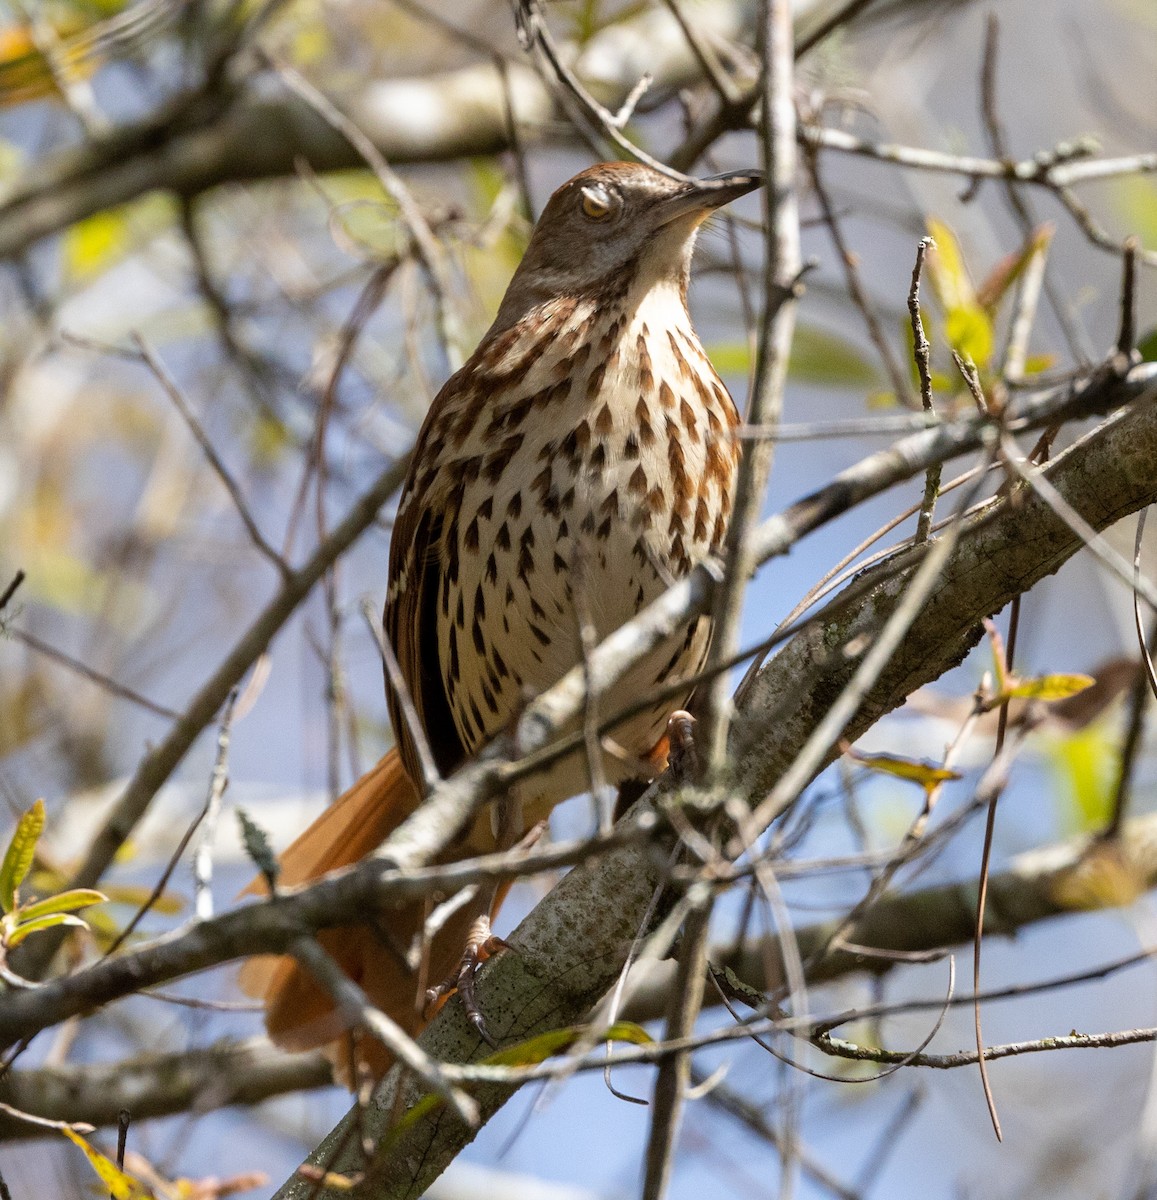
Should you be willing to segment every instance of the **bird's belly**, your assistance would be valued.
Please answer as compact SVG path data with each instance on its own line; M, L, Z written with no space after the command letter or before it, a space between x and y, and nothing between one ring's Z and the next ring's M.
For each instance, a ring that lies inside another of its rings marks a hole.
M666 446L656 443L635 455L607 454L596 471L583 462L574 464L554 445L544 444L531 470L506 476L495 486L467 490L462 510L490 514L466 540L442 628L447 690L464 745L472 753L512 723L524 705L582 661L583 626L595 644L627 622L710 552L710 536L695 537L695 524L679 518L669 487L659 485L668 472ZM710 627L704 618L653 650L620 681L593 701L600 723L633 706L676 678L694 675L706 653ZM692 683L680 695L661 697L609 728L603 740L602 776L612 782L649 773L644 761L663 736L668 714L687 700ZM524 803L534 812L591 786L590 766L585 752L569 756L525 790ZM715 523L699 521L698 529L709 535Z

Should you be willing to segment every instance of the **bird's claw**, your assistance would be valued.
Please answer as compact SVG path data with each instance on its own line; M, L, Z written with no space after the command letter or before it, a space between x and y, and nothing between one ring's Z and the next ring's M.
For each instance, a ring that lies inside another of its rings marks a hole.
M477 919L472 926L459 962L444 981L426 990L425 994L427 1013L431 1015L444 999L456 992L461 996L467 1019L483 1040L496 1049L497 1043L488 1030L475 996L475 985L478 972L483 964L492 956L508 948L508 943L492 933L489 916L482 916Z

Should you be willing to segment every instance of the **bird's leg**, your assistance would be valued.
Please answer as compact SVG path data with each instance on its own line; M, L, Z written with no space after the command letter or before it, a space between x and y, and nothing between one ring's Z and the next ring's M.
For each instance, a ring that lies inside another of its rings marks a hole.
M475 998L475 986L477 973L488 958L509 947L503 939L493 934L491 922L499 901L501 885L496 881L481 889L479 900L482 910L471 926L459 962L443 982L426 990L427 1010L456 991L461 997L467 1018L484 1040L494 1048L497 1044L487 1029L484 1018ZM493 821L497 851L502 852L518 847L529 848L540 837L546 826L546 822L539 822L520 840L522 832L522 815L520 802L511 797L504 797L495 802Z
M672 780L677 784L694 782L699 776L698 752L694 733L696 721L692 714L684 710L676 710L669 717L666 734L668 745L668 771Z

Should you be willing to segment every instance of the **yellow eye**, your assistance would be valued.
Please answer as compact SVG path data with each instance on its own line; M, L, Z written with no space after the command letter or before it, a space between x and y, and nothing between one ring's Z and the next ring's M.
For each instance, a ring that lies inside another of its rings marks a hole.
M612 208L611 198L603 188L597 187L582 188L582 211L588 218L598 221L604 220L611 214Z

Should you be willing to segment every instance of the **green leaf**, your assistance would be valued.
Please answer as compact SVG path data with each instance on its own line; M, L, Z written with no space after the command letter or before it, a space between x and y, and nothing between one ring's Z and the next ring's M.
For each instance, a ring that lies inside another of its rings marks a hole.
M60 1131L83 1152L90 1165L113 1200L144 1200L148 1195L147 1190L137 1179L125 1172L71 1128L63 1127Z
M568 1049L587 1032L583 1027L569 1027L561 1029L549 1031L493 1053L481 1061L486 1065L517 1066L536 1065ZM644 1028L632 1022L620 1021L611 1026L600 1041L621 1041L639 1045L650 1044L653 1040Z
M795 331L789 359L788 374L792 381L820 386L865 389L880 384L881 375L874 364L857 345L836 333L815 326L799 325ZM738 340L707 346L707 352L717 372L722 375L746 375L752 367L751 347L747 341Z
M1157 361L1157 327L1154 327L1141 337L1136 345L1143 361L1150 362Z
M1096 682L1092 677L1082 674L1052 674L1029 679L1015 679L1008 681L997 702L1007 698L1020 698L1044 701L1058 701L1079 693L1092 686Z
M64 262L69 275L75 280L86 280L98 275L121 259L128 251L130 244L128 219L124 207L100 211L76 223L69 228L63 238Z
M938 765L889 754L864 754L850 747L847 752L856 761L873 771L916 783L929 791L945 782L962 778L958 772Z
M63 238L64 263L71 280L83 284L113 267L147 239L162 231L172 221L174 209L171 199L159 193L153 193L125 205L100 211L70 226Z
M1149 177L1130 175L1120 179L1114 184L1112 192L1113 201L1126 232L1137 236L1143 245L1152 245L1157 242L1157 184Z
M809 325L797 326L791 349L788 370L789 377L794 381L822 386L861 389L876 387L880 382L881 376L875 364L853 343L837 334Z
M30 809L20 818L0 867L0 907L5 912L11 912L15 906L18 889L30 870L34 859L36 845L45 825L45 807L43 799L38 799Z
M5 939L5 945L10 948L14 947L34 933L60 926L73 926L87 929L86 921L68 913L55 913L29 921L21 921Z
M745 340L717 344L705 348L715 370L721 375L745 375L751 370L751 347Z
M490 1054L479 1061L480 1066L534 1066L568 1049L589 1031L585 1027L573 1026L549 1031ZM395 1139L444 1103L442 1098L428 1093L411 1107L394 1127L389 1137ZM607 1029L600 1041L621 1041L639 1045L651 1044L653 1040L644 1028L632 1022L619 1021Z
M944 334L951 347L963 357L970 359L982 370L990 364L994 345L994 333L991 319L982 307L975 303L970 305L960 305L948 309L945 316Z
M21 906L19 916L21 923L54 913L72 912L91 905L107 902L109 898L101 892L91 889L72 889L39 901Z
M955 235L949 227L935 218L928 218L926 225L936 245L928 253L926 264L930 281L943 309L947 312L957 309L968 309L977 307L977 297L966 267L961 249Z
M1057 356L1052 354L1042 353L1027 356L1024 363L1023 374L1027 378L1041 374L1049 370L1056 364Z
M1074 834L1103 830L1112 808L1119 761L1119 744L1117 736L1109 732L1105 722L1097 721L1078 731L1058 739L1048 754L1049 765L1059 777L1058 793L1064 797L1066 824Z

